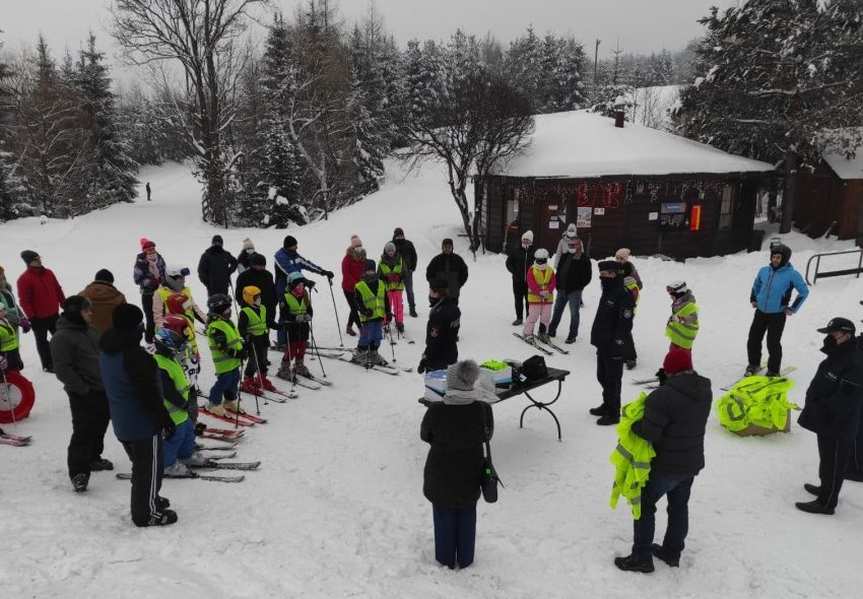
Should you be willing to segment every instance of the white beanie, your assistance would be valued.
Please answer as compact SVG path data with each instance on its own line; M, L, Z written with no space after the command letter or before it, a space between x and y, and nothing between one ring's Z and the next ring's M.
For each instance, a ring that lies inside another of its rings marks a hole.
M534 237L533 232L529 230L522 235L521 239L523 240L527 240L531 243L533 243Z
M629 248L619 248L615 254L615 258L624 260L628 260L631 255L631 252Z
M247 238L243 240L242 245L243 243L242 248L245 250L251 249L255 249L253 242L248 238Z

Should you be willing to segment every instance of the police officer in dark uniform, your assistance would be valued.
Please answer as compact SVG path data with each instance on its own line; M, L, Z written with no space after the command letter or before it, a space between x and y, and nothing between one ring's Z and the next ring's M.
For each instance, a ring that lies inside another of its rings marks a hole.
M602 287L602 292L591 332L591 344L597 348L597 379L603 389L603 404L590 410L591 415L599 416L598 425L611 425L619 423L623 366L625 359L633 353L631 332L633 323L634 301L632 296L625 288L620 264L612 260L599 262L600 279Z
M455 300L449 297L448 289L450 284L446 278L439 278L432 281L430 288L430 302L431 308L427 325L426 338L426 347L417 370L420 374L426 371L446 369L449 365L457 363L458 357L458 350L457 345L461 313Z

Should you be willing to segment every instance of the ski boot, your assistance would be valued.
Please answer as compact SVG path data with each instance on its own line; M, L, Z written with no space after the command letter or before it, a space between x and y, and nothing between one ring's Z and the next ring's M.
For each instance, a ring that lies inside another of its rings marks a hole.
M550 334L546 332L540 332L537 336L538 340L544 343L550 343Z
M404 334L405 330L404 324L402 323L397 323L396 326L397 332L400 334Z
M208 404L207 408L209 412L216 416L225 417L227 414L224 406L220 404Z
M377 350L372 350L369 358L370 364L374 365L383 366L387 366L388 362L383 358Z
M297 358L294 365L294 375L301 376L307 378L311 378L312 376L309 370L304 364L301 358Z
M182 477L189 476L191 473L190 467L180 461L176 461L175 463L169 466L164 468L163 475L166 477Z
M279 378L288 381L293 381L293 373L291 368L290 361L284 360L276 374L277 378Z
M195 452L190 456L182 460L182 462L178 462L189 468L194 467L200 467L205 465L210 461L207 457L203 455L199 452Z
M276 392L277 390L270 380L266 376L262 376L260 381L260 385L263 390L271 392Z
M240 391L250 394L255 395L259 392L259 388L258 381L250 377L245 377L242 382L240 386Z
M223 406L226 412L237 413L239 410L239 402L236 400L230 400L225 402L224 402Z

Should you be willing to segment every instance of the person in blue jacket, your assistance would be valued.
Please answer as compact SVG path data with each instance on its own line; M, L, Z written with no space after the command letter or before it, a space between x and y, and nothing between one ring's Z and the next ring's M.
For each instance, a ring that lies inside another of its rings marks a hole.
M766 332L769 357L767 367L767 376L778 376L780 370L782 355L781 339L787 317L797 313L810 292L803 278L790 264L791 250L788 246L778 243L771 246L770 264L760 269L752 286L750 300L755 312L749 333L747 346L748 358L747 376L757 373L761 368L762 342ZM797 295L792 304L791 297L796 289Z
M331 282L334 277L334 273L319 266L300 255L297 251L298 242L293 236L287 235L283 241L283 247L275 255L275 281L277 296L281 300L285 294L288 276L295 271L302 274L304 270L326 277ZM286 343L286 333L284 327L279 327L277 333L278 347L283 349ZM306 288L310 290L314 287L314 281L306 281ZM280 313L285 314L284 301L280 301Z

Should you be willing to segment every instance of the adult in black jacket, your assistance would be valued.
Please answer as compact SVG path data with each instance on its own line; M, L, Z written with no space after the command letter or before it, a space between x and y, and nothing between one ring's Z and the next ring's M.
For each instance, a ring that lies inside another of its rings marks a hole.
M858 482L863 482L863 410L861 410L861 418L857 437L853 444L848 466L846 469L845 480L850 480ZM859 351L863 351L863 334L856 338L854 342L857 346Z
M230 253L223 249L223 238L219 235L213 235L212 244L201 256L198 267L198 277L207 289L208 297L218 294L228 294L228 290L231 284L231 276L237 268L237 261Z
M67 452L68 473L76 492L84 492L87 488L91 471L113 469L113 463L101 457L104 446L104 437L109 421L109 411L108 402L101 379L99 364L99 334L91 325L93 312L89 301L81 295L75 295L66 299L57 324L57 331L51 340L51 351L55 374L64 387L69 397L72 420L72 433Z
M405 270L402 274L402 280L405 286L409 308L409 313L411 317L417 317L413 284L413 273L417 268L418 262L418 258L414 244L405 238L403 229L399 227L394 229L392 242L396 245L398 255L402 257L404 261Z
M603 389L603 404L590 410L591 415L600 416L597 425L611 425L619 422L622 375L624 362L632 353L632 348L627 346L631 331L634 308L633 296L624 287L619 264L614 261L608 260L599 263L602 292L591 332L591 343L597 349L597 379Z
M523 324L523 317L527 300L527 270L532 265L534 252L532 231L527 231L522 235L520 246L510 250L507 255L506 266L512 277L512 285L516 317L511 325L516 326Z
M461 289L468 279L468 267L462 258L453 251L453 239L444 239L442 243L442 253L433 258L426 270L426 278L430 285L435 280L443 279L447 281L449 298L457 304Z
M276 307L278 302L273 274L266 269L266 256L256 253L249 258L250 268L242 272L237 278L235 296L238 304L242 305L243 300L242 291L246 286L254 286L260 288L262 305L266 306L269 328L275 328Z
M567 242L567 250L560 255L556 274L557 294L548 333L550 337L554 337L566 306L568 305L571 317L568 335L565 341L566 344L574 343L577 337L580 321L580 311L583 289L590 283L592 276L592 267L590 258L584 250L582 241L578 238L569 238Z
M430 447L424 470L423 493L433 506L435 538L435 554L438 562L451 568L469 566L474 558L476 523L476 503L481 493L481 471L483 464L483 444L493 436L493 417L490 405L481 400L481 392L476 385L480 369L474 361L463 361L449 367L447 374L447 389L442 402L432 403L421 422L420 436Z
M653 571L653 554L672 566L678 566L688 530L688 502L694 478L704 467L704 437L712 400L711 381L693 371L691 352L675 347L666 355L660 377L662 385L645 399L644 417L632 425L632 432L652 443L656 455L650 463L650 475L641 495L641 518L634 521L634 541L631 555L614 560L619 569L645 572ZM654 544L656 502L667 494L668 500L668 524L662 546Z
M833 514L860 425L861 413L863 406L863 358L854 340L855 326L850 320L839 317L830 320L827 326L817 331L825 335L824 344L821 351L828 356L821 362L806 392L805 405L798 421L802 427L816 433L820 460L819 467L820 486L807 484L803 488L817 496L814 501L796 503L796 508L810 513Z
M419 373L447 368L458 360L458 349L457 344L460 325L460 310L455 302L448 297L448 285L446 280L440 279L431 283L430 296L430 303L431 307L426 332L426 347L421 359L418 369Z

